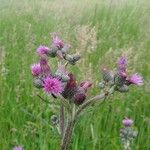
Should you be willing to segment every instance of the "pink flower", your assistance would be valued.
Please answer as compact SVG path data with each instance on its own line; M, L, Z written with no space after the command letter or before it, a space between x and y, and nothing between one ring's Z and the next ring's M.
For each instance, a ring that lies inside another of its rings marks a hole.
M131 84L134 84L139 86L143 85L143 78L137 73L133 74L133 75L129 77L127 81Z
M45 46L42 45L37 48L37 52L40 56L48 54L49 48Z
M44 80L43 87L44 85L44 91L49 94L56 94L56 95L62 92L63 90L62 84L61 81L56 78L48 77L47 76Z
M33 76L39 76L37 75L41 74L42 71L41 68L40 64L33 64L31 67L31 71Z
M17 146L12 149L14 150L22 150L24 149L20 146Z
M133 124L133 120L128 118L125 118L122 122L125 127L129 127Z
M59 39L57 35L54 34L52 38L52 44L60 49L64 47L64 42L60 39Z

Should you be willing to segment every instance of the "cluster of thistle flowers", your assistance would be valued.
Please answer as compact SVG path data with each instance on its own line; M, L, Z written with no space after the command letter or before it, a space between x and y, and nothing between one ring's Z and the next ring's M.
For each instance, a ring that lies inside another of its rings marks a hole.
M52 43L50 47L44 46L43 45L38 47L36 51L39 56L40 60L39 63L31 65L31 70L33 77L33 81L34 85L38 88L42 88L46 94L52 95L55 99L59 95L63 96L65 99L69 99L77 105L79 105L83 103L86 98L86 93L88 88L92 85L90 81L85 81L79 84L77 84L75 77L72 73L67 73L69 72L65 69L67 64L75 65L78 60L80 59L80 55L78 54L74 54L70 55L69 52L70 47L67 43L66 45L61 39L60 40L56 34L52 34ZM54 72L51 68L48 63L48 57L54 58L58 58L59 62L57 71Z
M132 144L134 139L137 137L138 133L132 126L133 122L133 120L128 118L125 118L122 122L124 126L125 127L120 130L120 135L121 141L125 150L130 150L131 148L131 144Z
M99 83L99 87L103 89L107 85L111 86L115 86L115 90L121 92L128 92L129 90L129 85L133 84L136 85L140 86L143 85L143 78L137 73L130 75L128 75L127 70L127 57L125 56L123 56L119 58L117 67L117 71L114 72L104 67L103 66L102 71L103 81Z

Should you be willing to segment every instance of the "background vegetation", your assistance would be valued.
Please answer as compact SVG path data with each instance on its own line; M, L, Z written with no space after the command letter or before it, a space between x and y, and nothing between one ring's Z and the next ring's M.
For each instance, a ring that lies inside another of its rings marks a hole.
M11 150L14 145L22 145L25 150L55 150L59 149L59 139L56 132L52 127L50 121L50 117L53 113L53 106L49 106L44 103L37 97L37 93L43 93L32 86L32 77L30 71L30 65L38 60L34 50L41 44L50 45L50 32L57 32L64 41L69 42L72 46L72 52L77 51L82 54L82 60L71 70L77 73L78 81L86 79L92 79L95 87L90 91L89 96L101 91L96 86L101 77L100 76L99 67L104 64L110 67L114 67L118 57L123 53L128 54L129 68L129 72L133 72L137 70L144 76L145 84L142 88L131 88L130 93L124 95L117 93L110 100L101 105L96 104L93 108L89 108L80 119L75 129L72 144L72 150L121 150L119 135L119 131L121 127L121 120L126 116L133 118L136 126L139 132L138 138L135 142L133 149L138 150L150 150L150 48L150 10L150 5L149 0L69 0L0 0L0 150ZM55 60L50 60L52 67L56 66Z

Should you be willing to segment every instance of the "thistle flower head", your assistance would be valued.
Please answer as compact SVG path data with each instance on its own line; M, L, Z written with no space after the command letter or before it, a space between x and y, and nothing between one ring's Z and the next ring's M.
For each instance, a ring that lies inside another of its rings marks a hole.
M12 149L15 150L22 150L24 149L20 146L16 146Z
M50 77L46 77L44 80L43 84L44 90L46 93L51 94L55 94L53 95L57 94L56 95L62 92L63 90L62 84L60 80L56 78Z
M127 81L131 84L134 84L139 86L143 85L143 78L137 73L133 74L133 75L129 77Z
M129 127L133 124L133 120L128 118L125 118L122 122L125 127Z
M41 57L40 62L41 69L43 74L47 75L50 74L51 70L49 65L48 64L48 60L47 62L46 58Z
M37 52L40 56L47 55L49 50L49 48L45 46L42 45L37 48Z
M41 74L42 70L40 64L38 63L39 64L35 64L31 65L31 71L33 76L39 76L37 75Z
M60 39L59 38L56 34L53 34L52 37L52 44L58 48L60 49L64 47L64 42Z
M127 57L125 56L121 56L118 61L118 72L125 72L126 71L127 63Z

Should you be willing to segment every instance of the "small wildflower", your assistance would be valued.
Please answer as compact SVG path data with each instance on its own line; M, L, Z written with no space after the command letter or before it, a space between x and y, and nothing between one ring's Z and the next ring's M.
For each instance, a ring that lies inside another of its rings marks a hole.
M128 84L134 84L139 86L143 85L143 78L137 73L133 74L133 75L129 77L127 81L130 83Z
M128 118L125 118L122 122L125 127L129 127L133 124L133 120Z
M12 149L15 150L22 150L24 149L20 146L16 146Z
M60 80L56 78L48 77L47 76L44 80L43 85L44 87L44 91L49 94L55 94L53 95L57 94L56 95L62 92L63 90L62 84Z
M49 50L49 48L45 46L42 45L37 48L37 52L40 56L47 55Z
M31 67L31 71L33 76L39 76L37 75L41 74L42 71L41 68L40 64L33 64Z

